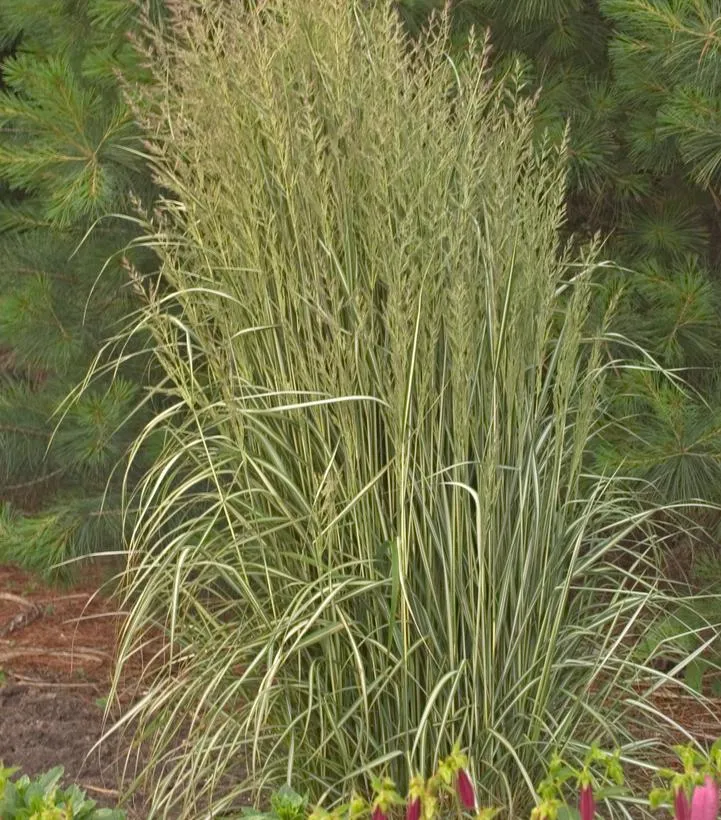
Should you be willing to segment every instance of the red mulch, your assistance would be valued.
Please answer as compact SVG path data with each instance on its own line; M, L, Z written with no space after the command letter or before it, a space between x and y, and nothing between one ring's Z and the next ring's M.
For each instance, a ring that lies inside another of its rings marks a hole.
M115 738L91 752L103 732L105 699L108 693L117 638L122 616L97 590L103 580L99 571L84 572L85 581L70 588L54 588L15 568L0 565L0 762L7 766L17 766L30 775L37 774L59 765L64 766L67 783L76 782L101 805L115 805L120 792L122 766L128 747L123 738Z
M26 682L31 685L57 683L69 688L86 689L96 696L107 690L120 616L113 613L106 600L96 594L97 586L90 582L70 589L55 589L44 585L28 574L13 568L0 566L0 666L18 682Z

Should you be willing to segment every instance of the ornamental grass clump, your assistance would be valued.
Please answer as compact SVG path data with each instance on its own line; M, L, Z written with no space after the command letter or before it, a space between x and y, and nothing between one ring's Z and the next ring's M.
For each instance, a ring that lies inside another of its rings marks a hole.
M587 449L602 421L604 311L591 311L596 251L571 252L558 237L564 221L564 155L559 146L533 144L532 105L489 81L480 40L454 62L443 21L417 43L408 42L388 4L341 0L269 0L261 4L231 4L218 13L178 4L173 37L155 43L156 89L143 103L157 179L168 193L147 240L163 258L161 285L135 278L147 301L136 327L150 332L165 380L157 389L160 410L136 445L162 431L165 446L142 484L126 500L133 511L126 580L127 619L117 675L162 634L163 642L141 697L123 719L144 739L152 817L220 816L243 794L290 781L326 805L368 788L368 771L382 767L404 790L412 773L427 776L457 739L469 751L474 800L519 814L533 805L537 780L553 748L580 760L592 740L629 749L635 714L651 725L658 717L633 689L642 670L633 648L638 625L660 606L651 529L620 478L593 475L584 468Z

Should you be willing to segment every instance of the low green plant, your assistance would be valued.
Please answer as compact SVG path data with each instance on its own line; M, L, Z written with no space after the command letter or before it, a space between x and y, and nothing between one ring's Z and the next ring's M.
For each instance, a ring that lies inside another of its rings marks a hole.
M639 655L665 673L675 677L682 677L688 687L699 694L703 691L704 681L721 669L721 648L719 644L718 623L713 624L700 612L702 608L695 598L689 604L676 606L671 613L663 615L648 626L643 639L639 644ZM712 694L718 695L720 683L716 675L710 682Z
M0 820L125 820L126 814L119 809L97 808L96 802L88 797L76 784L63 789L60 784L64 771L62 767L57 767L39 776L32 778L26 775L13 779L18 770L14 768L5 768L0 762Z
M240 815L245 818L254 818L258 820L305 820L308 814L309 799L307 795L301 795L289 786L285 785L281 787L272 794L270 800L270 808L267 812L255 808L245 807Z

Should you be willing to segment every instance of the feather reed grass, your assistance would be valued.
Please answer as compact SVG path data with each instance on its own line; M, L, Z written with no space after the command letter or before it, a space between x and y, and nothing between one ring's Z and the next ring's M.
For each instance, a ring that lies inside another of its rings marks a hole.
M155 40L157 88L144 102L156 175L169 193L146 240L162 256L162 287L145 286L146 306L128 333L150 333L165 379L156 392L163 405L138 442L165 437L155 465L126 501L133 510L126 581L128 620L121 647L118 676L160 629L165 643L144 694L115 729L133 721L151 751L143 776L152 778L152 817L221 816L240 795L289 780L327 803L365 785L368 769L388 771L403 785L411 771L430 772L457 739L469 751L482 801L505 806L513 817L528 809L552 749L579 756L593 740L635 755L633 713L652 724L662 718L636 694L642 667L633 651L641 623L665 605L658 578L654 529L623 478L589 473L587 451L603 422L604 318L593 319L594 277L601 267L595 247L574 256L559 240L564 220L564 150L533 142L533 104L488 79L483 41L473 41L462 59L450 59L443 19L416 43L408 41L387 4L344 0L269 0L258 5L176 10L174 36Z

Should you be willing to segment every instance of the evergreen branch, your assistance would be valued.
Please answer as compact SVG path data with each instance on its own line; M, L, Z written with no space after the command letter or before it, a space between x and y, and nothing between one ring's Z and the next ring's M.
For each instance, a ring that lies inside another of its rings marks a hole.
M717 95L709 98L697 89L683 87L676 90L659 112L659 134L670 135L677 139L681 155L689 167L690 174L700 185L707 187L721 180L721 107Z
M66 472L65 468L58 468L48 473L40 475L28 481L9 485L2 485L2 489L7 492L14 492L18 490L30 488L41 484L46 483L54 478L58 477Z
M12 204L8 202L0 202L0 234L12 232L19 233L40 228L50 228L50 223L43 216L37 203L25 199L22 203Z
M4 432L40 438L50 438L48 431L36 429L37 428L24 427L17 425L0 424L0 432Z

